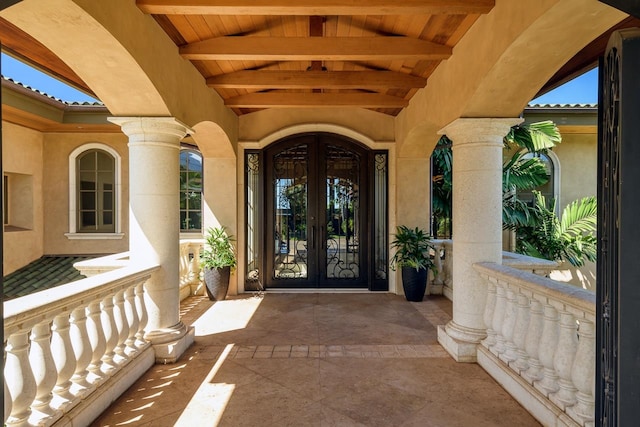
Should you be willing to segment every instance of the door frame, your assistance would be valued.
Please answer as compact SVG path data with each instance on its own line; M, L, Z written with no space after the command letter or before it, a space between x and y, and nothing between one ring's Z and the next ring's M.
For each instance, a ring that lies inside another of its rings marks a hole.
M232 278L235 290L239 294L259 291L263 289L263 275L264 271L262 262L263 254L261 250L263 237L262 232L264 224L260 223L260 219L253 217L255 209L249 202L249 180L255 179L247 174L253 169L252 161L262 165L262 155L265 149L274 143L291 136L309 133L330 133L342 138L353 141L367 148L374 155L383 153L386 157L387 188L386 218L387 240L391 237L391 231L395 230L397 210L394 201L396 197L396 174L397 148L393 137L381 137L376 140L350 127L324 122L313 123L291 124L264 132L260 137L253 139L241 138L238 142L238 153L236 160L238 175L238 199L237 210L238 220L237 237L239 261L236 272ZM394 294L399 294L399 273L388 269L370 290L388 292ZM251 202L263 206L262 194L256 196L252 195ZM257 185L262 186L264 181L256 177ZM254 233L253 227L257 227L258 231ZM256 245L261 246L256 251ZM251 223L251 229L247 228Z
M263 183L264 204L263 221L265 233L263 271L265 272L264 285L270 288L298 288L307 289L340 288L368 288L371 280L370 276L369 261L372 255L368 243L371 232L370 228L368 195L371 189L368 183L369 167L369 148L342 136L323 132L293 135L268 146L263 151ZM276 214L276 208L273 196L272 178L275 156L299 145L307 145L307 164L306 173L307 181L306 244L305 248L307 276L299 279L275 279L271 277L274 266L275 249L272 240L267 237L275 235L274 222ZM360 242L358 254L358 277L353 279L327 277L328 246L327 248L326 178L328 150L328 146L334 146L356 155L359 159L359 202L358 221Z

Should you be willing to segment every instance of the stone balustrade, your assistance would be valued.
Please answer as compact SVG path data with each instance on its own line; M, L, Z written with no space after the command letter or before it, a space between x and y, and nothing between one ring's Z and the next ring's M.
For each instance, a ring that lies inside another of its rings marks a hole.
M148 317L144 299L144 284L159 266L140 268L130 266L12 300L4 302L4 325L5 349L4 388L5 422L7 426L48 426L64 417L73 420L73 425L86 425L99 414L121 393L154 363L153 349L145 339L144 332Z
M203 247L204 239L180 239L180 268L179 272L180 280L180 299L182 300L191 295L204 295L205 291L201 277L200 258L200 253Z
M180 292L180 299L181 301L190 296L195 295L204 295L205 291L201 275L201 271L199 261L202 248L204 243L204 239L181 239L179 250L180 259L179 264ZM81 274L90 277L110 271L125 267L129 264L129 252L115 254L78 262L73 265Z
M432 243L435 249L434 262L437 273L430 272L430 287L428 290L428 294L444 294L448 299L452 300L452 275L453 241L444 239L434 239Z
M453 300L453 241L449 239L433 239L432 243L438 256L434 256L434 261L437 273L430 273L430 287L427 292L430 294L444 294L449 300ZM503 251L502 256L502 263L513 268L524 271L528 271L541 276L548 276L550 272L558 268L558 263L554 261L545 260L511 252Z
M508 266L519 270L526 271L542 276L548 277L551 272L559 267L559 263L555 261L551 261L516 253L505 251L502 252L502 265Z
M478 362L490 374L544 425L569 425L584 426L593 425L594 416L595 358L595 294L585 290L505 265L490 263L478 263L473 266L481 277L486 280L488 291L484 319L487 329L487 336L478 348Z

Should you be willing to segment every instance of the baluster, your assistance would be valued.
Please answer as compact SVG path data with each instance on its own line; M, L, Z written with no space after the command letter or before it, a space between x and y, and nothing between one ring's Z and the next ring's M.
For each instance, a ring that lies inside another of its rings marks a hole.
M130 358L139 352L135 345L136 333L138 332L139 324L138 314L135 305L135 286L130 286L124 293L124 306L128 328L128 335L124 345L126 345L125 352Z
M101 310L99 301L95 301L88 305L88 313L86 325L87 327L87 332L92 352L92 356L91 361L88 367L90 374L88 378L91 384L99 384L103 382L106 377L101 370L102 364L102 358L106 350L106 340L101 322Z
M4 392L3 396L4 404L4 417L3 421L5 425L10 414L12 409L12 397L6 381L6 377L5 375L4 388Z
M525 341L529 325L530 311L530 303L529 299L526 295L519 293L517 296L517 308L516 323L513 336L513 342L516 348L515 354L517 358L515 363L509 365L519 373L520 373L528 368L528 355L525 349Z
M558 343L559 328L558 321L558 314L556 308L550 305L545 305L544 310L543 330L539 346L539 359L543 366L543 376L542 380L534 382L534 387L539 390L547 396L552 393L558 390L558 385L557 383L558 377L553 365L554 356Z
M149 345L147 341L144 338L144 330L147 324L148 320L148 316L144 299L144 283L139 283L135 288L135 297L136 295L135 304L136 310L138 314L139 322L138 329L136 333L136 346L138 349L142 349Z
M179 247L179 273L180 287L181 287L189 283L189 243L181 243Z
M542 304L538 301L532 298L530 308L529 325L525 339L525 348L528 358L528 369L521 374L528 381L533 384L534 382L542 379L542 365L539 360L540 341L542 334L544 321L543 316L543 311Z
M190 268L189 273L190 283L197 285L199 281L200 271L200 252L201 246L198 242L192 245L193 253L193 257L190 262Z
M577 327L575 317L571 313L564 311L560 311L560 324L558 342L558 346L554 356L554 368L557 373L559 378L558 382L559 390L549 396L551 401L563 410L568 406L575 404L576 400L575 394L577 390L572 382L571 375L572 367L578 345L577 338Z
M86 327L86 308L83 306L73 310L70 317L70 335L72 347L75 355L76 363L75 371L71 379L73 383L73 394L80 397L84 397L87 393L91 391L92 385L86 380L89 373L87 369L92 360L93 354Z
M76 368L76 361L72 346L70 335L69 314L55 316L53 323L52 330L51 348L58 375L57 381L53 391L54 395L53 403L55 408L64 410L68 406L75 400L75 396L69 391L73 383L70 380L74 373Z
M577 402L574 406L567 408L567 413L573 418L585 425L589 421L593 422L594 417L595 359L595 346L594 325L592 321L581 319L578 332L579 338L578 345L571 373L571 377L574 384L577 389L576 398Z
M443 248L443 244L434 245L434 265L436 271L432 280L432 285L443 285L444 281L443 279L444 275L443 266L441 255L441 251Z
M115 321L113 298L111 297L107 297L102 300L101 324L105 335L106 345L105 351L101 361L103 361L102 370L106 375L112 375L119 367L115 360L115 354L114 350L118 344L118 333Z
M4 374L7 388L12 399L11 404L11 411L7 422L7 426L17 427L28 426L28 420L31 413L30 405L32 404L37 392L35 379L31 368L28 354L29 344L29 331L23 331L18 333L10 335L7 340L6 355Z
M39 422L57 417L60 413L51 406L53 396L52 392L57 382L57 372L51 349L51 343L50 322L45 322L36 325L32 330L30 339L31 341L31 347L29 353L29 358L33 373L37 389L35 399L31 406L33 412L30 418L31 425Z
M516 294L513 290L508 289L506 294L507 296L507 300L505 312L505 318L503 324L503 329L502 333L504 338L505 346L505 352L500 355L500 359L507 363L511 363L517 359L516 351L516 347L512 340L516 322L517 311L516 298Z
M505 286L499 282L496 285L496 301L492 325L495 332L495 336L496 344L489 349L494 355L498 356L505 351L505 342L501 331L505 315L506 305Z
M480 343L487 349L496 344L496 332L492 329L493 323L493 319L496 303L496 288L495 284L492 279L488 279L488 289L487 300L486 304L483 318L487 329L487 337Z
M114 309L113 307L114 316L118 338L117 344L114 350L115 354L114 361L119 365L124 365L130 360L125 351L126 346L125 341L127 340L129 333L129 329L124 306L124 291L118 291L114 298Z
M447 241L444 243L445 247L445 260L444 264L445 276L445 285L451 289L453 289L453 277L452 273L453 269L453 241Z

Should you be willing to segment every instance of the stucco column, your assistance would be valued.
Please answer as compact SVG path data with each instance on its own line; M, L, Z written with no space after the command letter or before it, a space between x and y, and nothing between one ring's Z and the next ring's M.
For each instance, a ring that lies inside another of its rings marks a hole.
M462 118L454 121L439 132L448 136L453 142L453 242L454 246L453 269L453 319L444 327L438 327L438 340L458 362L476 362L476 345L486 336L486 327L483 319L487 294L487 285L473 269L473 263L484 262L501 263L502 243L502 162L503 138L513 125L520 123L522 119Z
M193 333L186 328L179 318L179 156L180 142L190 129L172 117L116 117L108 120L121 126L122 131L129 137L129 224L130 263L134 265L160 264L160 268L145 285L145 302L148 313L148 320L145 336L153 345L156 352L156 360L160 362L174 362L193 341Z

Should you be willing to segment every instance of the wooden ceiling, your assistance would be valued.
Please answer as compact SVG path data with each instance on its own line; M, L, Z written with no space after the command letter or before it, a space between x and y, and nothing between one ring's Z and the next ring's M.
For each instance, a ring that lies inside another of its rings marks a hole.
M426 85L431 74L441 62L449 57L454 47L479 17L491 11L496 0L152 0L136 0L137 8L154 18L178 47L181 55L192 62L209 84L238 115L266 108L349 107L369 108L390 115L397 115L419 89ZM4 50L90 94L91 90L75 73L40 43L0 17L0 37ZM563 67L539 93L544 93L596 65L611 32L615 29L640 25L639 19L628 18L587 46Z
M347 107L368 108L396 116L408 103L417 90L425 86L430 75L441 62L451 56L452 49L480 16L491 11L496 0L187 0L137 0L136 4L144 13L151 14L178 47L181 55L192 62L206 79L208 85L219 93L227 105L239 115L266 108Z

